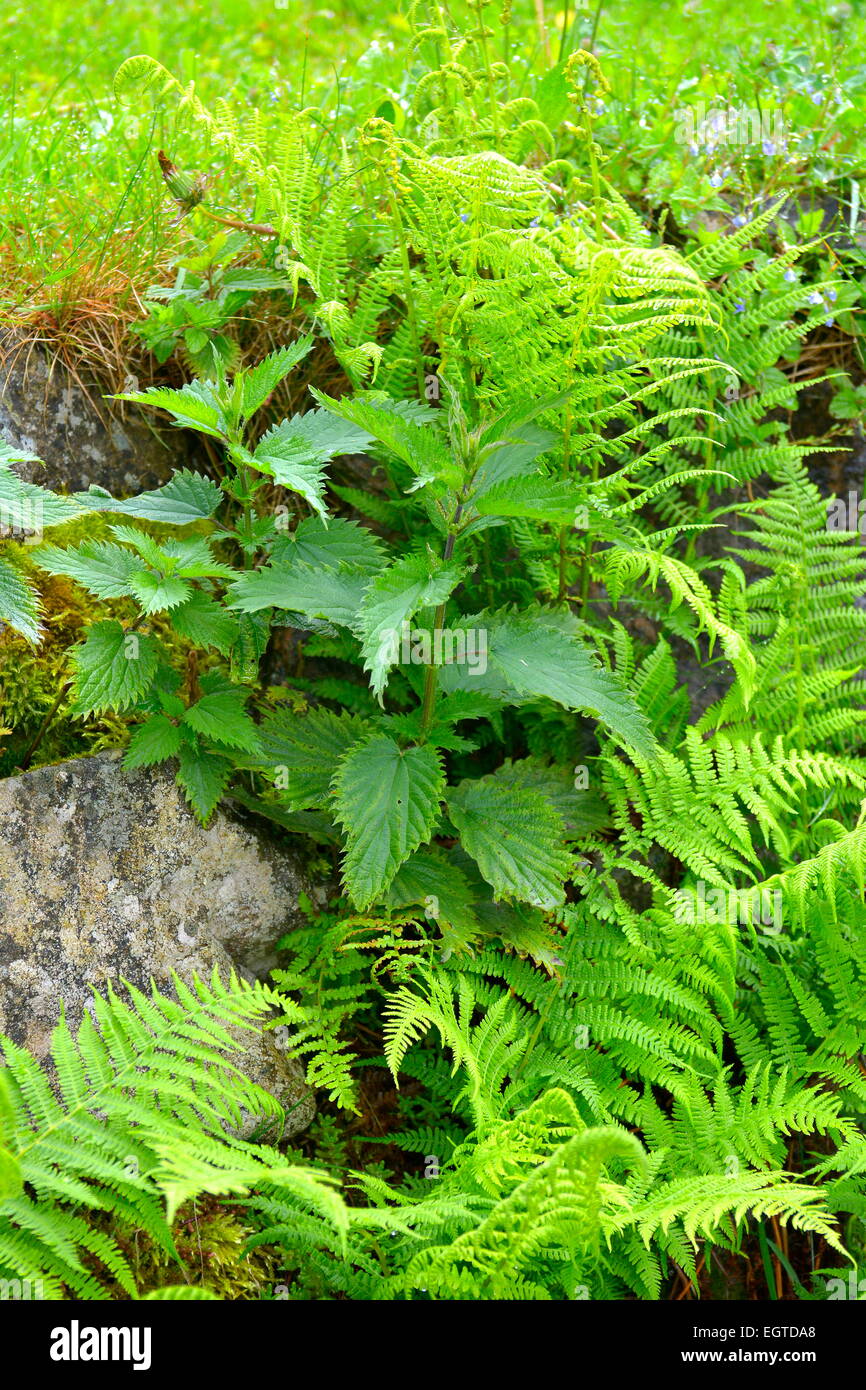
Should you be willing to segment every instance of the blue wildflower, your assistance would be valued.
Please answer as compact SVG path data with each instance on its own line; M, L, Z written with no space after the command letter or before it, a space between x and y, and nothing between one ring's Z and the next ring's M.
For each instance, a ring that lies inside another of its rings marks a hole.
M720 173L713 173L710 177L709 182L711 187L718 188L724 184L724 176Z
M745 312L745 302L741 300L736 300L734 305L735 312L740 313Z
M776 148L774 142L771 140L764 140L762 143L762 149L765 156L773 156L776 152Z
M796 281L796 274L792 267L788 267L784 273L784 278L787 282L792 283Z
M814 305L818 305L823 303L823 299L821 295L818 291L812 291L808 297L808 303Z
M746 225L747 221L746 216L739 214L733 218L733 227L741 228Z
M832 303L836 301L837 297L837 293L834 289L830 289L826 291L826 300Z

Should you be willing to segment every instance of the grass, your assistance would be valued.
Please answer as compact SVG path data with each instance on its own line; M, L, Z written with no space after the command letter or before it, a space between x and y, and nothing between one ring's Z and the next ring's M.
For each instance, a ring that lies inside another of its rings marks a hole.
M301 0L262 5L246 0L106 5L98 0L64 1L42 9L17 5L5 16L0 29L0 70L5 98L0 106L0 175L6 194L0 214L0 324L11 322L44 341L73 368L102 374L115 390L128 370L147 375L142 345L129 334L149 286L170 280L171 266L192 244L197 218L177 222L154 157L164 147L181 166L208 174L213 202L241 215L250 196L171 101L124 106L115 99L112 83L119 64L134 53L149 53L211 104L223 96L239 111L316 105L323 111L323 139L348 134L378 109L384 90L397 110L410 99L414 77L386 36L402 37L408 25L399 0L335 0L329 9ZM520 55L524 76L518 96L537 91L548 53L555 58L593 40L614 89L595 125L608 176L667 237L704 239L784 190L795 200L799 236L810 236L831 198L837 227L854 228L846 260L861 298L866 259L856 231L866 192L866 152L860 115L866 94L864 3L797 6L762 0L743 9L715 0L660 6L653 0L551 4L544 0L516 0L507 30L498 23L498 4L486 10L496 38ZM690 152L684 134L684 111L715 100L782 119L787 135L784 149L747 145Z

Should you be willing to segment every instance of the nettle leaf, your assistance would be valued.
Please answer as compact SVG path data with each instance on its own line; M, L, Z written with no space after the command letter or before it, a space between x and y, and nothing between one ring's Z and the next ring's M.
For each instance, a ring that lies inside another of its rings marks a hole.
M118 621L96 622L89 630L86 639L71 650L70 658L74 671L74 701L71 713L82 716L109 710L123 711L141 700L152 684L157 670L160 652L159 644L153 637L125 630Z
M428 556L414 554L396 561L375 578L365 592L358 613L356 628L362 640L364 667L370 674L372 690L381 704L389 670L400 662L400 649L404 633L403 624L408 624L412 617L423 610L445 602L464 576L465 571L458 565L444 565L434 568Z
M182 745L183 739L179 725L164 714L156 714L134 731L122 764L125 769L129 770L142 766L148 766L162 762L178 754Z
M563 818L568 835L575 838L596 832L610 822L610 808L597 791L588 785L588 768L584 766L574 769L547 763L538 757L529 757L514 761L508 760L495 772L499 785L531 788L541 793L553 806ZM576 786L577 775L585 776L586 786Z
M219 506L222 496L220 487L206 476L189 470L179 470L167 484L160 488L123 500L114 499L105 489L92 487L89 491L73 495L79 510L104 511L118 513L170 525L183 525L210 518Z
M455 489L462 483L461 470L454 461L446 444L431 425L420 425L398 412L392 403L384 401L333 399L312 387L311 392L325 409L367 432L406 463L421 482L438 480Z
M266 608L276 608L330 621L350 628L354 623L369 577L367 573L350 566L342 566L337 569L324 570L298 563L284 567L273 565L244 575L228 588L229 607L248 613L254 613Z
M293 417L274 426L263 436L249 460L253 465L272 476L281 485L301 495L324 518L324 464L340 454L364 452L371 441L370 435L354 426L335 418L326 411L318 409Z
M33 643L37 643L41 635L41 627L39 617L39 601L37 596L17 569L0 559L0 631L4 623Z
M467 941L478 932L480 925L474 909L475 897L472 887L459 867L449 862L441 852L431 849L422 849L417 851L400 867L391 884L386 901L388 907L395 910L417 905L423 909L426 917L453 930L462 939Z
M472 647L474 664L457 661L442 668L439 680L444 691L465 690L496 695L505 703L517 703L534 698L548 698L569 709L588 712L644 757L654 758L656 747L648 721L619 678L599 665L577 635L576 619L564 611L537 608L521 613L483 613L464 619L453 631L464 632L467 651Z
M530 426L523 431L521 440L499 443L487 452L474 477L474 498L479 498L487 493L491 488L503 484L510 479L537 475L537 471L532 467L539 455L550 449L557 437L550 431Z
M496 897L514 898L544 909L552 909L565 903L564 884L571 870L573 860L565 846L565 824L561 815L539 791L499 782L495 775L464 781L448 793L448 814L461 839L462 846L476 861L483 876L492 887Z
M273 546L272 563L278 565L299 563L333 569L348 565L372 575L378 573L385 562L385 549L383 543L368 529L344 518L330 518L326 526L319 517L309 517L301 521L293 532L278 537Z
M37 455L17 445L11 443L5 439L0 438L0 470L9 469L12 464L20 462L41 462Z
M510 479L492 486L482 495L473 496L472 504L481 516L527 518L560 526L573 525L578 506L585 500L585 493L572 481L537 476Z
M218 803L233 773L232 764L227 757L185 742L180 749L177 779L194 811L203 823L207 821Z
M290 810L325 809L331 800L331 785L335 768L352 747L370 734L371 726L361 717L347 713L336 714L322 707L302 716L287 710L277 710L265 720L258 730L261 754L245 761L245 765L266 769L282 794L282 803Z
M106 542L83 542L77 547L65 549L51 545L41 546L34 556L36 563L50 574L70 577L99 598L117 598L131 595L130 578L142 569L139 559L121 546Z
M238 636L238 619L225 611L222 605L208 595L200 591L194 591L183 604L171 611L172 628L199 647L212 647L227 657Z
M130 547L153 569L161 572L172 573L176 567L175 562L168 557L158 543L146 532L130 526L119 524L111 526L112 534L119 540ZM136 569L142 569L140 563Z
M182 722L209 740L251 753L259 753L258 731L254 722L245 710L247 691L230 685L217 676L202 678L202 687L206 692L197 702L185 711Z
M79 517L84 509L76 500L58 495L33 483L25 482L7 466L0 466L0 524L5 528L40 534L44 527L66 523ZM16 453L15 458L33 456L23 456Z
M309 352L313 343L312 336L307 336L267 356L254 367L238 373L242 380L242 402L241 413L244 418L251 416L261 407L280 383Z
M115 399L125 400L145 406L164 409L173 415L175 424L218 438L224 438L226 431L226 422L217 396L215 383L206 381L193 381L178 389L151 387L142 392L124 393L118 394Z
M176 573L185 578L197 578L216 577L228 579L236 578L238 570L216 559L207 540L202 537L192 537L187 539L168 541L161 546L163 553L168 559L176 561Z
M191 584L177 576L163 576L139 569L129 580L129 587L146 615L175 608L187 600L191 592Z
M342 870L348 891L358 909L365 910L387 891L400 865L431 835L440 815L439 803L446 785L439 755L427 746L401 749L394 740L384 735L376 735L351 749L340 764L333 782L336 813L347 838Z
M303 458L303 451L286 445L282 455L278 452L280 444L277 441L243 460L270 476L283 487L300 495L319 516L326 518L326 507L324 497L325 476L323 464Z

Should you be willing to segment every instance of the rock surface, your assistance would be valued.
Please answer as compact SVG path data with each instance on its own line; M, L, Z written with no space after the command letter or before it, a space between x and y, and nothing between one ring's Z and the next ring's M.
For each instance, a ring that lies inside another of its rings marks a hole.
M152 977L159 988L170 987L170 974L210 976L216 964L224 976L233 967L248 978L263 974L276 963L275 941L302 920L297 904L300 891L311 892L290 855L260 832L218 810L206 830L192 816L170 772L162 768L122 772L116 751L50 766L0 781L0 1031L45 1057L62 998L71 1024L77 1024L94 988L111 981L119 991L122 978L146 990ZM314 1103L297 1063L286 1058L269 1033L256 1040L241 1062L248 1075L276 1095L288 1113L287 1133L299 1132L313 1119Z
M51 363L41 350L7 331L0 339L0 435L8 443L33 454L45 464L31 463L15 465L21 477L56 491L80 491L95 483L122 497L166 483L175 469L189 463L188 440L177 428L159 428L155 412L140 412L128 406L121 422L117 406L103 399L105 389L89 382L79 383L59 361Z

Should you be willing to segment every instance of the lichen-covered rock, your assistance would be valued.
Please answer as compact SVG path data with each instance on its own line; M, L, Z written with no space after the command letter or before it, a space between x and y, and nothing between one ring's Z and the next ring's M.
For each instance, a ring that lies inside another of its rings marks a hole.
M76 1024L95 988L126 979L141 989L169 987L170 974L210 976L216 964L224 975L233 967L248 978L263 974L277 962L276 940L302 920L297 904L300 891L311 892L291 856L262 833L220 811L205 829L194 819L168 770L121 771L118 753L110 752L49 766L0 782L0 1031L45 1057L62 998L70 1022ZM266 1033L244 1057L244 1071L279 1098L289 1115L288 1132L297 1132L310 1122L315 1107L299 1070Z
M128 406L121 420L118 407L103 399L105 388L89 381L80 382L58 361L52 361L37 347L8 330L0 338L0 435L6 442L36 456L43 463L17 463L15 469L24 479L58 491L80 491L96 484L121 497L166 483L175 469L189 464L188 437L177 429L161 427L157 419Z

